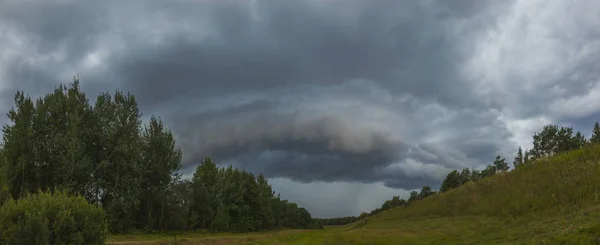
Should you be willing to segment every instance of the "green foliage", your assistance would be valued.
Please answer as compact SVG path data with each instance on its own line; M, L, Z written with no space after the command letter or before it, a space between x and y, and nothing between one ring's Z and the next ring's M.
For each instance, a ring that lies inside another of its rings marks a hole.
M220 168L208 157L197 168L190 184L191 188L191 200L190 207L191 227L196 228L210 229L216 231L229 231L244 232L278 228L306 228L312 223L312 217L306 209L299 207L294 203L275 197L270 185L262 174L257 177L250 173L232 168Z
M524 154L523 155L523 165L525 165L530 164L533 160L531 156L531 154L529 150L525 150Z
M418 199L423 199L435 194L435 191L432 190L431 187L426 185L427 186L423 186L418 196L420 198Z
M169 215L169 207L178 207L177 203L170 203L176 197L172 195L174 191L174 185L179 183L172 181L179 176L172 176L181 166L181 151L176 148L174 139L172 133L164 128L162 122L154 116L150 118L149 126L146 127L142 135L142 152L144 152L141 159L142 169L141 176L140 211L139 217L141 218L140 222L144 224L151 229L166 228ZM187 227L182 224L178 224L179 227ZM164 209L167 205L167 210Z
M36 174L34 166L34 152L32 148L33 140L32 120L34 115L34 106L32 100L22 92L17 92L14 99L16 108L11 109L8 113L8 117L12 125L3 125L3 140L4 144L3 151L3 164L5 176L5 180L11 193L14 198L18 198L28 191L33 191L37 189Z
M583 135L579 131L573 136L573 128L569 127L560 127L556 125L547 125L543 127L542 131L533 135L533 144L534 146L530 153L533 158L533 160L548 157L563 152L578 149L585 145L587 141Z
M134 228L136 224L136 216L140 207L140 197L142 193L141 183L143 176L142 150L141 123L139 110L134 96L117 91L113 99L107 94L100 95L96 103L97 114L98 120L102 122L99 132L103 132L99 137L99 143L105 152L99 156L96 173L98 182L99 201L107 211L111 231L125 231Z
M410 198L409 196L408 202L412 202L418 200L419 198L418 192L416 191L411 191L410 194Z
M141 114L134 96L117 90L113 95L104 92L98 96L94 105L90 105L86 96L80 89L79 81L76 77L68 86L60 85L51 93L34 101L22 92L17 92L14 99L15 107L8 112L10 123L3 127L3 144L0 159L0 201L6 199L5 194L7 190L13 198L17 199L31 193L61 189L69 193L83 196L91 203L97 203L106 210L111 230L120 232L142 228L151 229L182 228L187 227L187 222L175 222L172 217L185 217L188 210L175 212L188 203L178 199L188 194L179 187L179 175L175 174L180 169L181 151L175 147L174 139L170 131L164 128L159 118L151 117L148 125L142 131Z
M457 188L465 184L470 181L475 181L479 180L484 177L488 177L493 175L495 173L495 169L492 165L488 165L486 169L482 172L475 170L476 169L470 170L469 168L465 168L460 171L460 173L456 170L451 171L446 177L442 183L440 189L441 193L452 189Z
M0 206L11 197L10 194L5 178L6 176L2 173L6 173L5 168L3 156L3 148L1 144L0 147Z
M212 229L216 231L228 231L230 228L231 218L227 209L223 207L224 208L221 208L217 209L214 219L214 220L211 225L210 223Z
M458 171L454 170L449 173L448 174L444 180L440 188L440 191L443 192L456 188L462 185L461 177Z
M508 171L509 169L509 167L505 160L505 158L501 158L501 156L497 155L492 166L495 171L495 173L504 173Z
M53 194L47 193L42 193L25 196L18 200L10 200L0 207L0 244L104 244L107 234L107 225L104 212L101 208L88 204L84 198L80 197L72 197L62 192L58 192Z
M594 143L595 144L600 143L600 124L599 122L595 122L594 127L593 125L592 135L590 139L590 143Z
M516 155L513 162L513 165L515 169L524 164L525 160L523 154L522 148L520 147L519 147Z
M192 227L197 228L211 228L215 218L218 203L214 194L218 193L217 185L218 183L220 171L212 160L207 158L197 167L191 182L191 189L192 198L191 203L192 223Z

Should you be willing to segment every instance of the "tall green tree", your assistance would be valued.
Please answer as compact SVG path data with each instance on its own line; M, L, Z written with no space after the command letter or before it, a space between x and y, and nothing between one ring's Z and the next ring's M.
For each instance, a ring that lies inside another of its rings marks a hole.
M13 197L17 198L29 192L62 189L74 194L90 197L91 179L89 175L92 168L88 151L94 150L94 145L88 136L92 133L89 126L93 123L92 109L84 93L80 91L78 78L74 78L74 82L66 86L60 85L51 93L42 98L37 99L35 103L22 92L17 92L15 99L15 107L9 113L9 119L14 123L4 126L3 133L6 151L4 159L6 167L5 172Z
M220 176L219 170L214 162L210 158L206 158L202 162L196 169L191 182L192 193L191 214L193 222L192 226L199 228L211 228L211 225L214 221L217 209L220 201L218 196L216 195L219 191L218 187Z
M4 173L5 173L4 154L3 146L4 145L0 144L0 207L6 201L10 198L10 194L5 178L6 177Z
M104 123L101 137L102 159L96 170L101 198L101 204L106 210L111 230L121 231L135 227L140 203L142 174L141 157L142 150L141 127L141 114L134 96L117 91L112 99L108 94L101 94L96 102L95 114L98 121Z
M494 169L496 173L507 172L509 168L508 164L506 163L505 158L500 158L502 157L498 155L495 159L493 165Z
M172 230L185 230L190 228L191 220L189 214L192 200L191 189L191 181L177 177L173 179L166 192L166 201L164 205L164 209L160 211L164 213L164 219L161 223L163 229Z
M19 90L14 97L15 107L10 110L7 115L11 123L3 126L3 135L4 149L3 147L5 180L13 198L19 198L29 192L33 192L39 189L37 180L38 178L36 168L34 143L33 126L33 121L35 110L32 99Z
M382 204L381 209L383 210L387 210L393 207L392 202L391 200L387 200Z
M454 170L449 173L448 173L441 186L440 189L441 192L445 192L451 189L457 188L458 187L462 184L461 182L461 178L460 173L456 170Z
M530 153L536 159L553 155L557 151L558 147L558 142L557 138L559 129L557 125L547 125L543 127L542 131L533 135L533 148Z
M482 177L482 171L477 170L473 169L471 172L471 178L470 178L472 181L476 181L481 179Z
M65 152L60 156L61 160L58 170L60 173L57 185L70 191L75 194L89 197L90 195L88 187L91 186L89 174L92 170L91 158L86 150L92 150L93 146L89 139L90 132L87 127L93 123L92 109L85 94L80 89L80 84L78 78L74 78L74 82L66 89L65 103L66 111L67 125L63 136Z
M419 193L416 191L411 191L410 194L408 201L410 203L414 202L415 201L419 200Z
M498 171L494 165L490 164L491 165L487 165L485 169L481 171L480 179L487 178L495 175Z
M592 135L590 139L590 143L595 143L593 144L600 143L600 124L599 122L595 122L593 128Z
M523 152L521 147L519 147L516 155L514 159L513 164L515 169L524 164L524 159Z
M164 128L163 124L159 118L152 116L149 121L149 125L144 130L142 134L141 178L140 215L142 218L141 222L145 224L150 228L155 229L160 227L165 228L167 219L164 206L168 205L169 197L169 190L173 188L173 180L179 177L178 171L181 166L181 150L176 147L174 138L171 132Z
M572 139L572 148L568 150L577 149L578 149L584 146L589 142L582 133L578 131Z
M273 213L272 200L274 198L274 194L271 187L268 182L264 175L259 174L257 178L257 184L259 189L258 198L258 205L256 215L258 216L259 222L261 229L270 229L274 227L275 223L275 218Z
M524 154L523 155L523 161L524 165L527 165L531 163L532 161L531 154L529 150L525 150Z
M423 199L432 195L436 193L431 189L431 187L427 185L426 185L424 186L423 186L419 194L419 199Z
M588 142L580 132L574 133L572 127L560 127L556 125L547 125L543 127L542 131L533 135L533 149L531 149L530 154L533 160L551 156L555 154L580 148Z
M461 170L459 178L460 182L460 185L463 185L468 182L472 180L472 176L473 172L468 168L465 168Z

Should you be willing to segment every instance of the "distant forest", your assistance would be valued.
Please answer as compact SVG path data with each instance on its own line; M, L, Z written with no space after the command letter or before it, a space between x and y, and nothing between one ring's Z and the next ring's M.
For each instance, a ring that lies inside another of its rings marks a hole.
M46 222L80 222L75 214L57 213L50 210L39 220L25 218L17 233L9 220L21 219L37 201L54 198L47 195L36 196L21 202L13 201L28 197L33 193L59 192L82 197L90 204L105 211L108 231L115 233L139 231L204 229L215 231L245 232L281 228L317 228L309 212L296 204L282 199L274 193L266 178L230 167L226 168L219 167L208 157L198 166L191 180L182 179L180 172L182 151L177 148L171 131L164 126L159 117L152 116L146 125L142 125L141 114L134 95L117 91L112 95L106 92L98 95L93 105L81 90L79 81L76 77L68 86L60 85L44 97L33 99L20 90L14 97L14 107L7 113L10 123L2 127L3 140L0 150L0 203L10 203L9 207L0 210L0 220L8 221L0 225L0 236L5 232L12 234L14 239L39 232ZM68 203L79 203L59 195L54 201L48 201L48 207ZM78 204L72 210L90 211ZM56 231L50 230L50 240L56 239ZM72 238L63 241L85 241ZM59 226L48 225L55 230Z

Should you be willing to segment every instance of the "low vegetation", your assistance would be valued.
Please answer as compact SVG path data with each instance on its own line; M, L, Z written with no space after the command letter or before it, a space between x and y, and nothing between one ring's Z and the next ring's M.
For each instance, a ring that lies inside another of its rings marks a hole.
M107 225L104 210L96 206L89 204L83 197L72 197L60 192L52 194L48 193L43 193L28 195L18 200L8 200L0 209L0 244L104 244L107 233Z

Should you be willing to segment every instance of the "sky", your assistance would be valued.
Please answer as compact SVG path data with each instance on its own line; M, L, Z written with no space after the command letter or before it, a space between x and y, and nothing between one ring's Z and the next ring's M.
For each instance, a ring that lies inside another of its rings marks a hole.
M159 116L173 132L183 152L183 172L189 175L203 158L210 157L222 165L231 165L255 173L264 173L280 196L307 208L314 217L357 215L378 207L393 196L407 197L410 191L428 184L436 189L449 171L466 168L481 169L499 155L511 162L518 147L532 148L531 135L547 124L571 126L589 136L594 122L600 119L600 1L586 0L506 0L417 0L174 0L81 1L63 0L0 0L0 111L9 111L15 91L22 90L35 97L51 92L56 85L70 83L74 75L79 74L82 89L91 97L103 91L127 90L136 95L144 117ZM0 122L7 121L2 112Z

